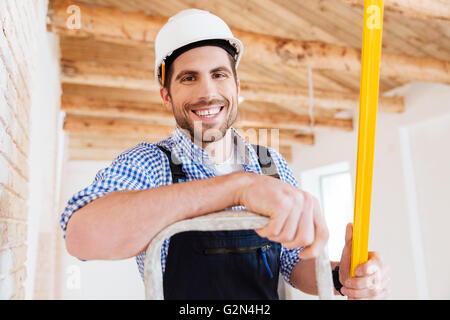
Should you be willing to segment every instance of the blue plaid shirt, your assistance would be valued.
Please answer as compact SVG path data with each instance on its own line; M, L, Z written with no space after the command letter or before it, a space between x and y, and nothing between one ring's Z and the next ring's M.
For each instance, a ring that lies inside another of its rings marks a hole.
M143 190L172 184L172 177L168 160L165 154L154 144L143 142L119 155L109 167L99 170L92 184L75 194L69 201L61 217L60 224L63 231L64 239L67 223L73 213L90 202L111 192L122 190ZM169 150L182 163L187 181L209 178L216 176L215 167L205 150L191 142L190 138L176 126L173 134L168 138L157 143ZM248 160L241 162L245 171L261 174L261 170L256 152L247 141L239 135L233 127L230 132L238 138L232 140L246 152ZM292 269L299 260L298 254L301 248L289 249L282 247L280 259L280 272L284 279L291 285L290 276ZM281 180L298 187L297 182L283 157L273 149L269 148L271 156L277 168ZM164 241L161 251L161 265L164 273L170 238ZM146 251L135 257L142 279L144 276L144 263ZM236 206L228 209L245 210L244 206Z

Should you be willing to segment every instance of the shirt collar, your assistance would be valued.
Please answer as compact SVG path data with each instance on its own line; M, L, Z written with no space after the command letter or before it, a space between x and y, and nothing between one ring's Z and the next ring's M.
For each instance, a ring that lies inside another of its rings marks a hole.
M189 134L184 132L185 130L181 129L176 125L174 131L170 138L174 143L172 151L182 163L191 162L198 164L202 164L208 167L214 167L214 164L205 150L191 141ZM232 127L230 127L233 144L237 151L238 159L239 163L244 165L244 170L259 173L261 173L261 169L259 165L257 154L251 145Z

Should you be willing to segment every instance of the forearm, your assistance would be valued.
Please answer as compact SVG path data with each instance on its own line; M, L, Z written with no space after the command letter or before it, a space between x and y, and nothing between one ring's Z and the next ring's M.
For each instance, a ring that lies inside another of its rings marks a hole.
M317 280L315 269L315 259L310 259L306 260L302 260L297 263L292 270L290 277L290 280L298 290L311 295L318 295ZM331 262L331 269L333 270L340 262L335 262ZM335 289L334 290L334 295L340 295Z
M230 206L238 205L236 191L250 179L249 175L245 173L236 173L228 175L182 183L139 191L122 191L114 192L97 199L75 212L68 222L66 233L66 246L70 254L84 260L101 259L122 259L135 256L144 250L152 239L164 228L178 221L222 210Z

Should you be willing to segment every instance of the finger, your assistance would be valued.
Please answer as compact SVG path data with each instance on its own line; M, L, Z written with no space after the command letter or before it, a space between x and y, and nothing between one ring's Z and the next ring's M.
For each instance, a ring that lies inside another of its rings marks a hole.
M328 231L325 220L322 214L319 201L313 197L313 218L314 222L315 238L313 243L309 246L304 249L299 255L302 259L308 259L319 256L319 255L323 250L328 240Z
M374 273L381 270L382 268L382 264L381 260L376 252L370 252L369 255L369 260L366 262L357 266L355 270L355 275L359 277L366 276Z
M299 253L299 257L303 259L307 259L319 256L319 255L323 250L328 240L328 231L325 220L322 214L320 209L320 205L317 199L313 197L313 213L315 236L314 242Z
M272 238L278 237L281 231L288 216L289 215L284 212L275 212L270 215L270 217L269 221L264 227L260 228L254 230L259 236L274 239Z
M390 292L389 288L385 288L381 293L374 297L374 299L378 300L387 299L390 293Z
M311 195L306 194L304 198L304 207L298 222L298 225L294 239L292 241L283 243L283 246L290 249L307 246L311 244L314 240L314 236L315 230L314 231L313 210L313 200Z
M383 290L387 288L389 289L390 283L390 277L388 273L387 274L386 269L384 269L380 271L382 272L377 272L375 275L373 283L373 288Z
M384 283L383 285L376 286L371 288L359 289L354 289L346 287L345 286L341 288L341 292L351 300L358 299L381 299L386 298L389 293L389 288L388 284Z
M348 297L348 300L380 300L387 299L387 296L388 298L390 292L389 289L384 289L378 294L374 296L368 297L358 298L352 297Z
M297 226L292 224L292 219L291 214L297 214L297 220L298 218L299 212L295 212L296 209L297 211L303 207L303 194L292 193L294 194L288 196L284 195L280 200L277 207L276 211L271 214L271 218L268 224L263 228L255 230L260 236L266 237L273 241L277 242L281 242L282 235L282 231L288 220L291 216L291 221L288 223L291 228L296 228ZM295 229L293 232L295 233Z
M346 280L344 285L348 288L353 289L370 289L374 287L379 282L379 278L378 273L376 273L366 277L353 277Z
M346 287L342 287L340 291L350 299L372 299L381 294L383 290L381 288L377 288L367 289L369 288L361 289L354 289Z
M355 278L351 278L345 281L344 286L341 290L342 293L352 299L381 299L385 298L389 293L390 276L383 276L381 272L377 272L367 277Z
M294 238L298 229L300 216L301 214L298 208L293 207L289 214L288 218L287 218L283 227L279 235L272 239L270 240L282 243L283 245L288 242L291 242Z
M384 284L382 286L381 292L374 298L379 299L387 299L390 293L390 278L386 276Z
M298 227L298 222L301 215L301 211L304 205L304 197L302 193L295 193L291 196L291 200L290 207L285 207L284 211L289 211L286 219L282 228L282 229L278 235L273 236L270 240L277 242L284 243L288 242L293 240L297 231Z

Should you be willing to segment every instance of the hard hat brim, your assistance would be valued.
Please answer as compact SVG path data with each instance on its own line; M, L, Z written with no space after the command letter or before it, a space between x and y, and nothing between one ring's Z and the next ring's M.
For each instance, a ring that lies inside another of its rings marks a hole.
M193 41L190 41L176 48L175 48L164 57L162 57L156 62L155 67L155 79L160 86L161 84L161 78L160 71L162 62L166 60L176 51L184 48L196 43L199 43L205 41L206 43L209 39L210 41L219 40L224 40L229 42L231 47L232 47L237 51L234 58L236 62L235 67L237 68L239 64L243 51L243 44L239 39L235 38L226 38L220 37L214 38L201 39ZM182 53L199 46L193 46L193 47L183 51ZM182 54L178 54L175 58L172 58L171 64L176 58ZM204 44L203 46L212 45L210 44ZM166 64L166 70L168 69L167 62ZM225 48L223 48L229 53Z

